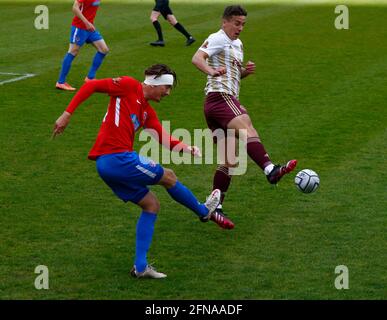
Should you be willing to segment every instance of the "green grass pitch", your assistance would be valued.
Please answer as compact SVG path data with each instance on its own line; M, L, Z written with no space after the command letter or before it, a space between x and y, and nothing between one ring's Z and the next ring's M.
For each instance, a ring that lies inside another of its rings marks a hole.
M241 36L245 49L245 61L252 60L258 65L256 74L242 81L240 101L246 107L272 159L279 163L295 157L299 162L298 169L309 168L320 174L321 184L316 194L304 195L293 184L294 172L276 187L269 185L261 171L250 160L247 174L234 178L224 207L237 225L233 231L222 230L212 223L202 224L193 213L173 202L161 187L153 187L162 204L149 257L158 269L169 274L163 281L137 281L128 276L134 253L135 227L140 210L132 204L125 204L117 199L97 175L94 163L86 159L106 110L108 97L96 94L78 109L64 135L52 141L50 137L53 124L71 99L72 94L55 90L54 86L68 45L72 1L44 1L50 9L50 30L34 30L34 9L41 1L0 1L0 83L8 78L3 73L33 73L35 77L0 85L0 299L387 299L386 246L386 151L387 7L380 1L372 5L349 2L350 30L337 30L334 26L334 2L309 6L305 2L255 1L238 1L248 9L247 24ZM202 107L205 78L191 63L191 57L205 38L220 28L220 17L226 3L219 1L170 1L176 17L198 40L192 47L184 47L185 39L161 19L167 46L155 49L147 44L155 39L155 32L149 19L153 1L103 1L95 22L111 50L98 73L98 78L130 75L142 80L142 71L151 64L162 62L174 68L179 76L179 85L169 97L155 107L161 119L171 120L173 129L186 128L191 131L206 127ZM210 191L215 165L167 165L202 201ZM91 46L85 46L74 62L67 81L78 88L86 75L95 51ZM43 264L49 268L50 290L36 290L34 268ZM334 285L337 265L346 265L349 270L349 290L337 290Z

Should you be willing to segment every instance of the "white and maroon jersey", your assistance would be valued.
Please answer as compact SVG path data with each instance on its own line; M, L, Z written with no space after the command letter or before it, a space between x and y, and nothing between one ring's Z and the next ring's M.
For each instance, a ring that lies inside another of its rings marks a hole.
M207 62L209 66L213 68L222 67L226 67L227 73L221 76L212 76L208 75L205 90L206 95L211 92L223 92L235 97L239 97L240 84L243 61L243 46L240 39L235 40L231 40L222 29L217 32L210 35L199 49L205 52L209 57Z

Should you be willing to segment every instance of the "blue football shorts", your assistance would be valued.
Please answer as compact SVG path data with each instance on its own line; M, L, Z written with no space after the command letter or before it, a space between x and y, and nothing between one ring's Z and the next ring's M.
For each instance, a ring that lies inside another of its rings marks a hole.
M82 46L85 42L88 43L92 43L96 41L101 40L103 39L102 35L96 30L92 32L72 26L71 25L70 42L70 43L75 44L79 46Z
M100 176L119 198L125 202L130 201L134 203L138 203L149 192L148 185L153 185L158 183L164 174L164 170L162 166L147 158L139 155L134 151L132 152L126 152L103 155L97 158L96 162L97 170Z

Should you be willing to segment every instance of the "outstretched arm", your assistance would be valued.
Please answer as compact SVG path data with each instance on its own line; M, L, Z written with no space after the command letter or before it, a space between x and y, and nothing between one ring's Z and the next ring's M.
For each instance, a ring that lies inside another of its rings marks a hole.
M72 114L76 109L80 105L94 93L97 92L102 93L106 93L113 96L118 96L123 94L127 88L128 84L125 78L118 78L114 79L108 78L107 79L95 80L90 81L85 83L71 100L68 106L61 116L59 117L55 123L52 136L53 138L57 135L63 132L67 126L70 120Z
M80 6L81 6L83 1L81 0L75 0L72 9L73 13L84 23L88 31L95 31L95 28L93 24L89 22L83 14L81 10L80 11Z
M172 136L163 128L159 120L153 110L153 112L148 113L148 119L146 120L145 129L149 131L159 142L161 144L172 151L189 153L196 157L201 157L201 153L200 149L196 146L188 146L183 142Z

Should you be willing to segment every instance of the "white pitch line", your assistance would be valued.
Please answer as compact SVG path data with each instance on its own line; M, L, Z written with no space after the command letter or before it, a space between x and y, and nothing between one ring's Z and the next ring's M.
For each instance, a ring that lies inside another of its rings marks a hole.
M36 76L36 74L26 74L12 73L0 72L0 75L6 75L19 76L19 77L8 79L9 80L0 81L0 85L2 85L8 83L19 81L24 79L29 78Z

